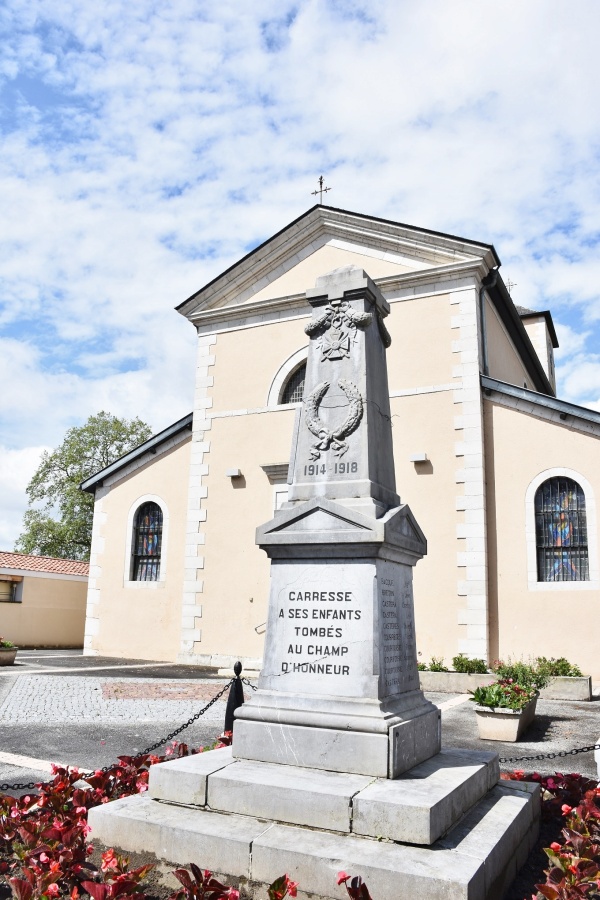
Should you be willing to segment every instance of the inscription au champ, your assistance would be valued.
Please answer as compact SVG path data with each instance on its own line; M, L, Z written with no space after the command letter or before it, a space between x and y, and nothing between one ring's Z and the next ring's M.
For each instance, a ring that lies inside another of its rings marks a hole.
M313 643L311 639L344 639L343 626L320 626L313 623L317 620L357 621L361 619L361 609L344 607L346 603L352 603L354 598L352 591L306 591L290 591L288 595L287 619L308 621L312 624L292 625L294 636L301 639L308 638L308 643L288 643L287 655L292 657L303 656L313 657L314 659L302 662L294 660L281 662L282 673L299 672L310 674L341 675L345 676L350 675L350 666L340 661L349 654L348 644ZM335 607L298 607L293 604L334 603ZM282 608L279 612L279 618L286 618L286 611ZM327 661L329 657L338 657L340 662ZM345 604L341 608L336 604Z

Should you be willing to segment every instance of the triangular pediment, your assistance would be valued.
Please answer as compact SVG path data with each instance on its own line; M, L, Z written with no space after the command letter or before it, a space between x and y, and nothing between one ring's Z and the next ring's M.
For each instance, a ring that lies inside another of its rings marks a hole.
M426 539L411 510L408 505L404 505L389 513L384 519L386 540L393 540L395 535L403 539L407 539L416 547L417 545L423 548L423 552L426 552Z
M297 535L299 540L304 540L308 535L323 534L342 534L346 537L372 531L372 521L363 515L325 498L318 498L288 509L280 510L272 520L257 529L257 542L261 543L270 536Z
M281 298L297 298L313 287L318 276L337 268L353 265L365 270L374 281L388 281L396 277L484 260L491 266L499 263L493 248L489 245L325 206L316 206L259 246L181 304L177 310L193 321L197 316L224 308L268 305Z

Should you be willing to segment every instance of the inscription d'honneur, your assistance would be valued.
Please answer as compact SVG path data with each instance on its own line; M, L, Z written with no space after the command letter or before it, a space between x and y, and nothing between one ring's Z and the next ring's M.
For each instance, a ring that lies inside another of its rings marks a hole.
M396 491L386 359L390 339L383 323L390 306L363 270L350 266L318 279L315 289L306 294L314 313L305 330L310 339L304 397L295 432L288 500L271 521L257 529L257 542L271 559L270 596L263 665L256 694L237 711L232 745L235 757L388 777L394 777L440 750L439 711L423 697L418 684L412 601L412 566L425 554L425 540L407 505L402 505Z
M278 619L287 620L286 638L289 642L285 651L282 645L281 673L298 672L307 675L327 675L350 676L350 635L345 623L360 621L362 611L358 609L352 591L302 589L288 591L287 605L279 610Z

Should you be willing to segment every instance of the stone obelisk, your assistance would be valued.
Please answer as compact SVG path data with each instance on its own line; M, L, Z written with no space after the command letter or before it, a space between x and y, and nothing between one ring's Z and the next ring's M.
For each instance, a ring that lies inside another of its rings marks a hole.
M345 267L320 278L307 296L314 313L305 330L310 337L303 407L297 420L290 464L289 502L270 521L257 529L257 543L271 558L271 582L264 662L256 695L235 714L233 757L343 772L394 778L440 751L440 712L419 690L414 625L412 568L426 552L426 541L408 506L402 505L396 492L386 356L391 340L384 323L390 307L372 280L360 268Z

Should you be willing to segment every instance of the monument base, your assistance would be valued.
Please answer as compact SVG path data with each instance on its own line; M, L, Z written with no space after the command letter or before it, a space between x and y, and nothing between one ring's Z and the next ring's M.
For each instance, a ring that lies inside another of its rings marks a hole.
M336 884L338 871L362 875L374 898L403 898L426 897L431 900L501 900L537 838L540 802L539 785L523 782L498 782L498 757L490 752L445 750L395 780L246 761L235 761L229 748L157 765L150 770L149 793L126 798L89 810L92 839L124 850L150 852L175 865L194 863L241 887L252 897L264 897L266 885L285 872L300 885L299 897L344 900L345 888Z
M236 718L233 753L235 758L256 760L290 766L299 766L341 773L351 773L393 779L438 753L441 748L441 719L439 709L428 703L412 717L392 725L384 733L345 730L338 728L321 728L277 722L265 722L241 718Z

